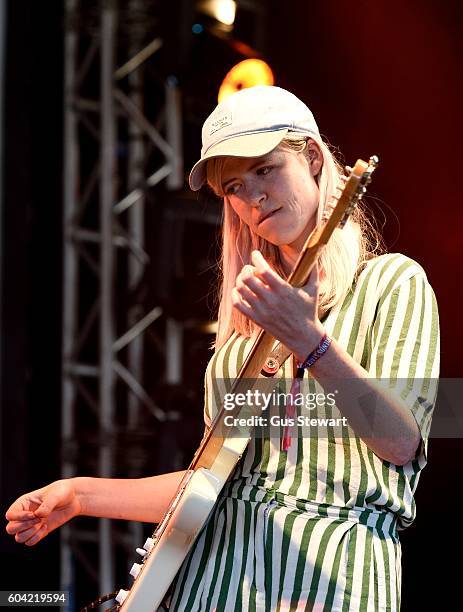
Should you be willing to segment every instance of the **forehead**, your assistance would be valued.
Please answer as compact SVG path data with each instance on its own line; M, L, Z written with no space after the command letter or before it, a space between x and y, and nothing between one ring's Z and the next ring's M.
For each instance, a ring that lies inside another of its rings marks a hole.
M290 152L282 149L275 149L267 154L257 157L233 157L231 156L223 158L222 177L225 180L229 176L246 172L256 166L267 163L275 163L279 161L283 161Z

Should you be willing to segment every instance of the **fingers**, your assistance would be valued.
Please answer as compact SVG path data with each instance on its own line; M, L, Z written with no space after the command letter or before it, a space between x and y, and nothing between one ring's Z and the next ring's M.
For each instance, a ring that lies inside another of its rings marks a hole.
M39 507L43 500L34 492L22 496L15 501L6 512L5 516L7 520L26 520L35 518L34 511Z
M45 487L22 496L11 505L6 514L8 522L6 529L7 533L15 537L16 541L30 546L35 544L45 537L49 532L57 528L76 514L75 494L72 488L67 482L57 481Z
M236 287L243 299L252 298L256 296L263 296L267 294L269 289L274 290L288 285L269 265L260 252L256 250L252 252L251 256L253 265L245 265L236 279Z
M36 544L46 536L48 532L48 528L46 524L42 524L42 525L31 538L24 542L26 546L32 546Z
M258 295L262 295L268 289L264 283L256 275L256 268L250 265L245 265L236 280L236 287L243 299L249 301L249 298L254 298Z
M232 291L232 304L236 309L255 323L281 339L290 323L299 326L307 324L307 320L315 320L317 313L319 285L318 265L313 267L307 283L303 288L291 287L289 283L273 270L259 251L253 251L251 256L253 264L244 266L237 278L235 287Z
M42 520L50 515L50 514L60 502L61 493L45 492L39 490L22 496L15 501L6 512L5 516L8 522L6 530L8 534L16 536L17 541L23 542L34 535L43 522Z
M234 307L247 316L251 316L252 312L253 312L252 308L248 302L243 298L241 294L236 287L233 288L231 293L232 303Z
M22 543L28 546L34 545L46 536L48 532L48 528L46 524L41 523L29 529L16 534L15 539L18 543Z
M28 546L32 546L41 540L48 532L48 527L41 519L35 518L36 519L22 521L14 520L9 522L6 527L7 533L14 536L16 542L23 543Z
M34 512L35 511L24 510L20 509L16 509L14 505L6 512L5 517L8 521L22 521L36 518Z
M286 285L286 281L283 280L270 266L262 255L257 249L251 252L251 260L255 268L257 277L264 282L263 283L273 289L276 289Z
M34 527L41 523L41 519L37 518L33 518L35 519L22 521L18 520L14 520L9 522L6 527L7 534L13 535L26 530L32 527Z
M15 534L15 540L20 543L24 543L29 540L31 537L35 536L38 531L42 528L43 524L40 522L32 526L27 529L23 529L19 531Z

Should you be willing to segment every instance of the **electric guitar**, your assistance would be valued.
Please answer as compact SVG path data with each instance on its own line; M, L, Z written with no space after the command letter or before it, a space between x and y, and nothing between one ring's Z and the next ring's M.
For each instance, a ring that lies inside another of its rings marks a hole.
M121 612L149 612L157 610L195 540L208 518L222 489L248 445L252 432L250 428L227 425L229 412L222 407L219 411L202 441L187 471L169 508L151 538L147 539L142 549L136 549L141 555L141 561L133 565L130 573L135 579L130 590L120 590L116 598ZM377 157L371 157L368 163L358 160L353 168L347 167L339 197L321 223L307 239L288 281L293 286L300 287L304 286L321 251L336 228L343 227L352 211L365 192L378 161ZM272 379L272 384L276 386L278 379L278 370L291 352L280 343L275 344L275 338L261 329L231 389L231 393L245 393L264 377ZM238 414L243 414L247 408L243 405Z

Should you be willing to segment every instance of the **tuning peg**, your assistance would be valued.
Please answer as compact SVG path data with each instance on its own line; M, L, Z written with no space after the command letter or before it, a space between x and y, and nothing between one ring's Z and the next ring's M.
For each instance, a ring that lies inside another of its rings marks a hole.
M351 174L353 170L353 168L349 166L345 166L345 171L349 174Z
M156 542L156 541L154 538L148 537L145 542L143 546L144 549L148 552L150 552L153 548Z
M129 573L133 578L137 578L140 572L142 567L141 564L135 563L134 563Z
M115 599L118 603L118 604L122 605L125 600L129 594L129 592L128 590L120 589Z
M369 158L369 164L374 167L375 167L379 164L379 160L378 156L374 155Z

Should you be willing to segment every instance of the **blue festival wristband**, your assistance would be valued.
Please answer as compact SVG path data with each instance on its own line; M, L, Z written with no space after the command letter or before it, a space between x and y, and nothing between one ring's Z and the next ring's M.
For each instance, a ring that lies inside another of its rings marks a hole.
M328 349L331 344L332 340L329 336L325 333L316 349L310 353L303 363L298 364L298 370L303 370L311 367Z

